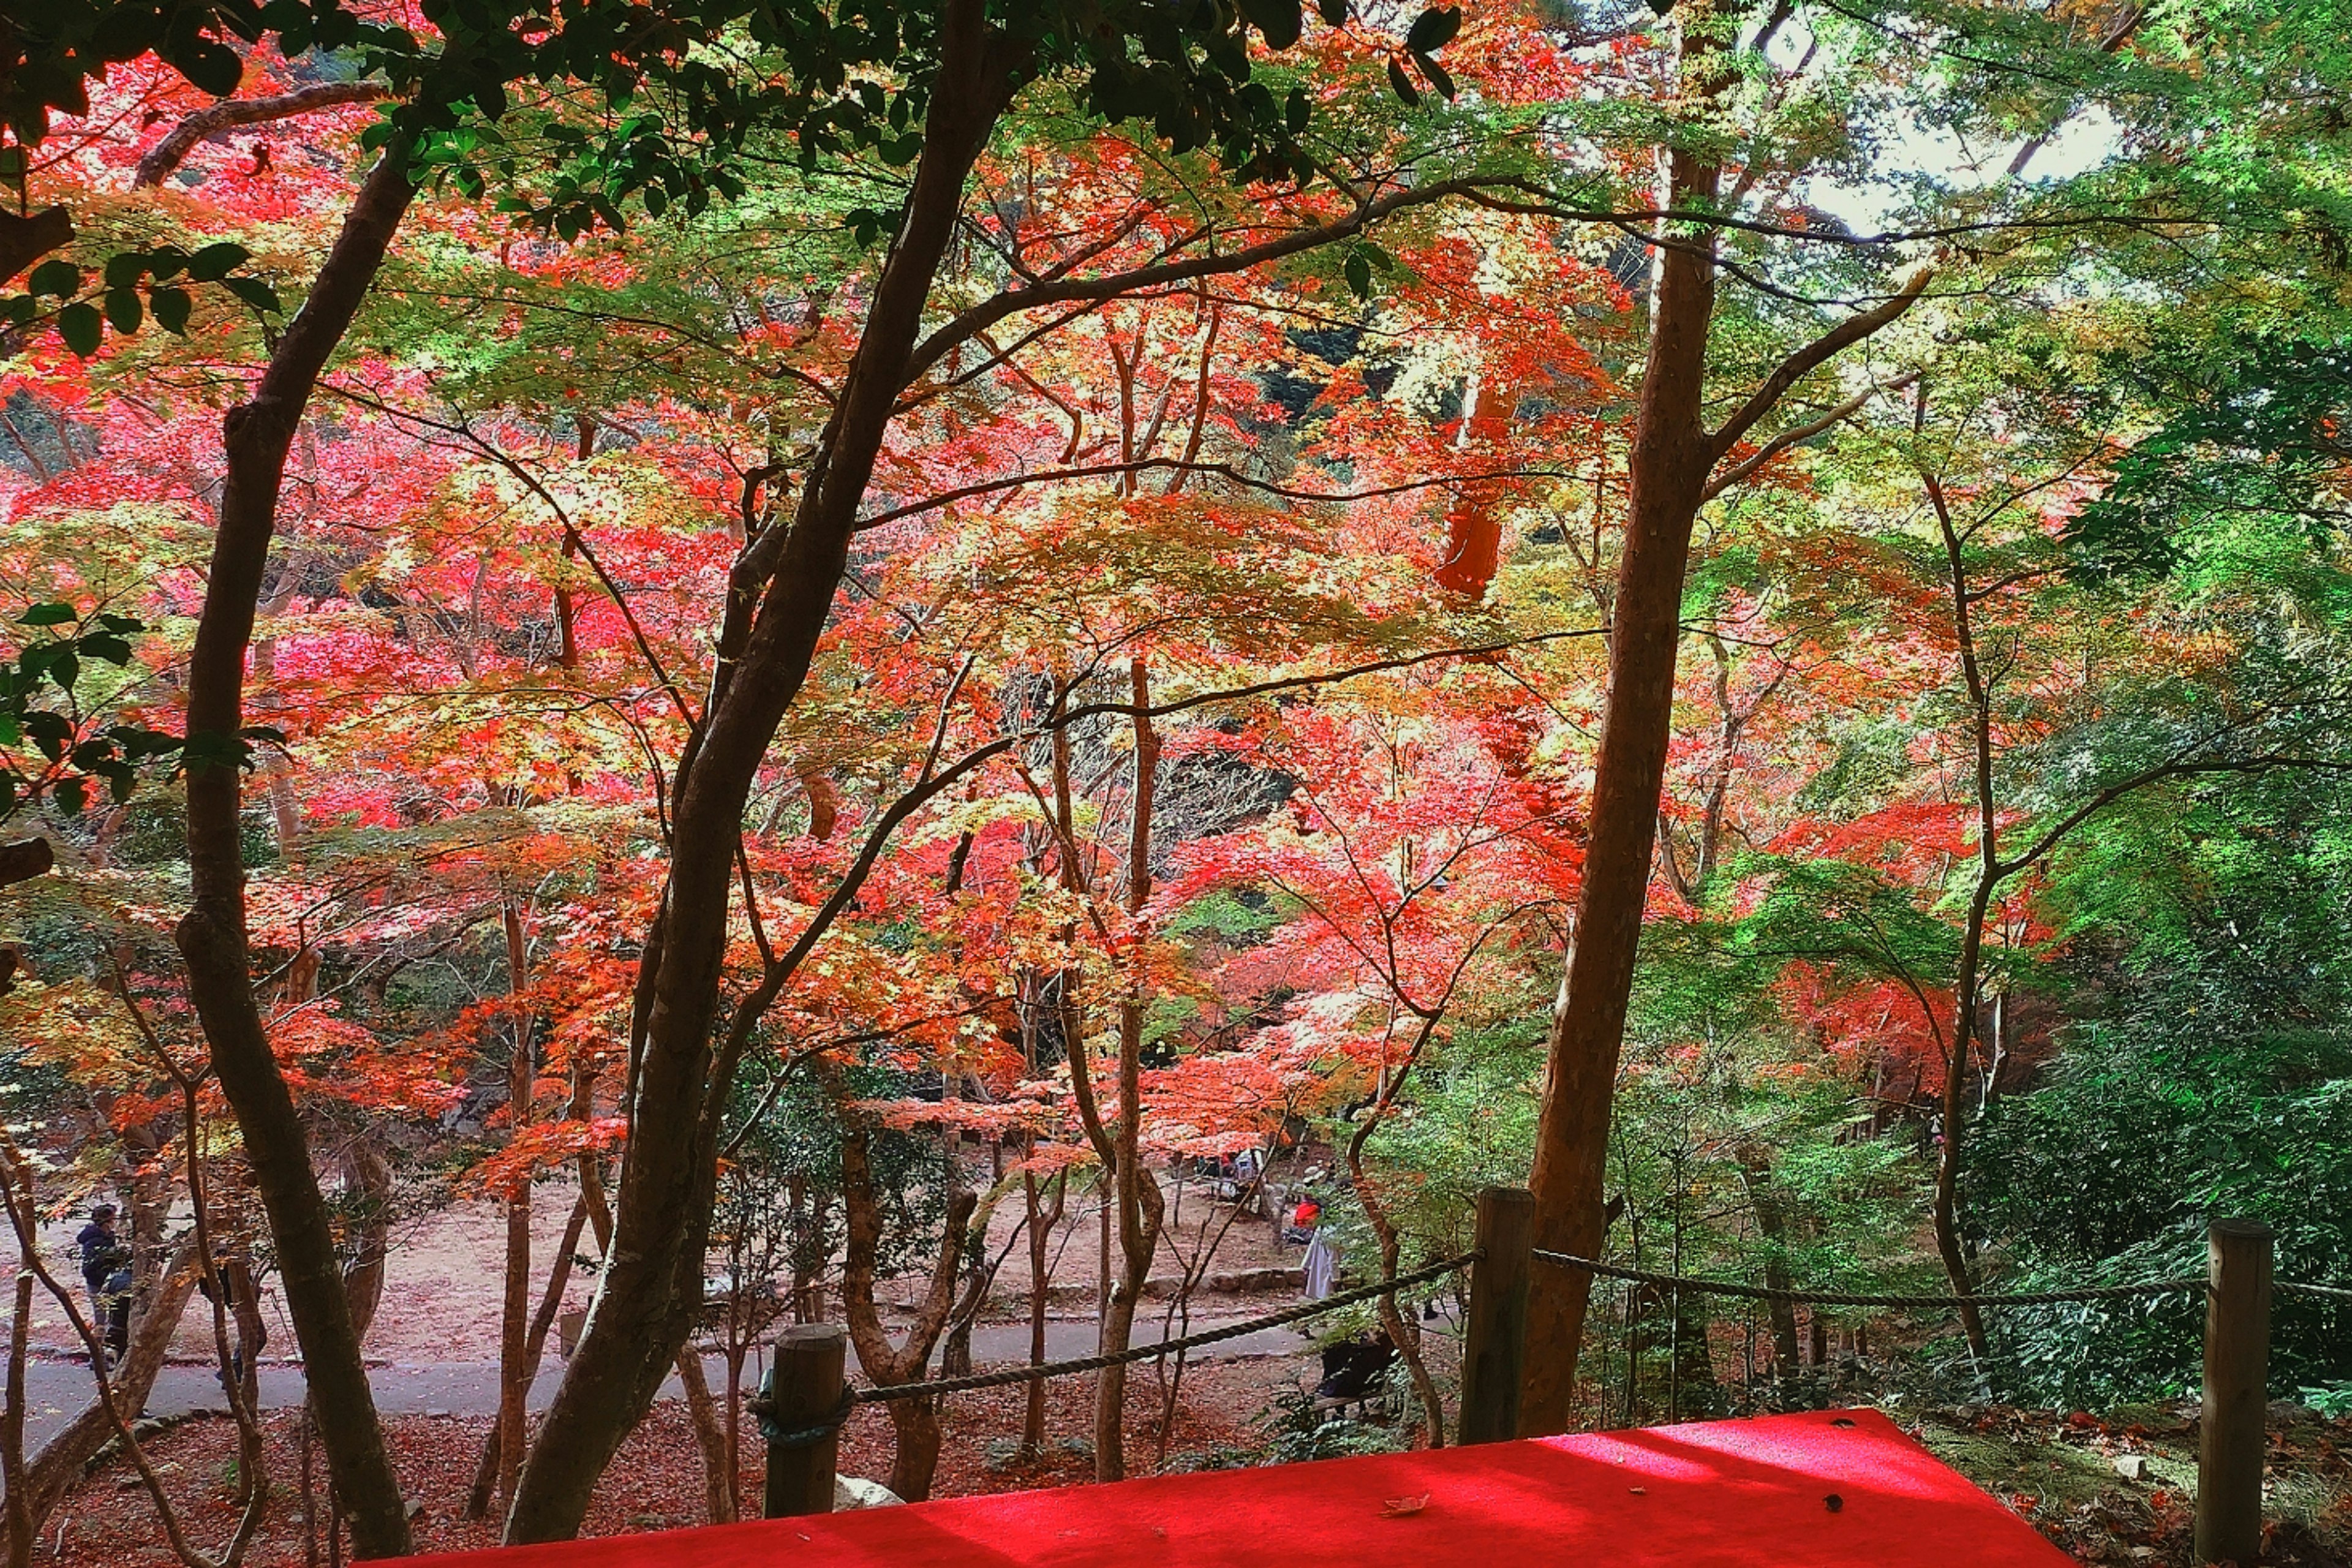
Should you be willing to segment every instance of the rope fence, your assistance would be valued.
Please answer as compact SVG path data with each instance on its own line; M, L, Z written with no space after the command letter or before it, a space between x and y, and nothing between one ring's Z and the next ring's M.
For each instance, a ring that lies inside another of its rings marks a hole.
M1690 1292L1752 1300L1829 1306L1929 1310L1959 1306L2027 1306L2117 1300L2205 1290L2207 1281L2200 1276L2130 1284L2032 1292L1953 1294L1877 1294L1781 1289L1626 1268L1565 1253L1535 1248L1533 1258L1552 1266L1635 1283L1656 1285ZM2352 1291L2334 1291L2326 1287L2311 1287L2315 1290L2352 1297ZM2279 1289L2298 1289L2282 1281Z
M1519 1405L1528 1371L1530 1278L1537 1265L1674 1291L1795 1305L1933 1311L2191 1297L2204 1306L2205 1333L2195 1542L2200 1561L2250 1561L2260 1543L2272 1295L2274 1291L2333 1301L2352 1301L2352 1287L2273 1278L2272 1232L2260 1222L2223 1219L2210 1225L2207 1275L2048 1290L1922 1293L1811 1290L1638 1269L1534 1246L1534 1199L1525 1189L1496 1187L1479 1194L1474 1249L1403 1274L1355 1286L1319 1300L1121 1352L902 1384L855 1386L845 1379L845 1330L835 1324L794 1325L779 1337L767 1385L751 1405L768 1441L767 1518L831 1511L841 1427L856 1407L1037 1383L1173 1355L1306 1321L1470 1269L1462 1351L1457 1440L1465 1444L1507 1440L1520 1433Z
M1183 1337L1135 1346L1118 1352L1003 1368L985 1373L894 1384L845 1385L833 1409L819 1420L788 1430L774 1425L772 1402L764 1395L749 1402L771 1447L804 1447L817 1444L838 1430L856 1405L894 1403L1084 1374L1133 1363L1158 1359L1304 1321L1446 1277L1470 1266L1481 1256L1475 1250L1415 1270L1334 1293L1325 1298L1256 1317L1229 1322Z

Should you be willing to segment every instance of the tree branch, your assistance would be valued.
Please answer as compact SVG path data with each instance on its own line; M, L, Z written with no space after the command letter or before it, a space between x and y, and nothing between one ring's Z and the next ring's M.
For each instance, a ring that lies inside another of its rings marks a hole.
M1894 296L1868 310L1856 313L1786 358L1736 413L1709 439L1714 457L1718 462L1757 422L1768 415L1792 385L1845 348L1864 341L1904 314L1921 296L1934 275L1933 268L1923 268Z
M1882 393L1896 391L1916 383L1920 378L1915 371L1881 385L1874 385L1839 405L1814 420L1779 434L1753 454L1710 481L1702 492L1702 500L1710 500L1749 478L1781 453L1824 432L1858 412L1872 397Z
M318 83L274 97L216 103L190 115L142 156L134 172L133 188L153 187L160 184L202 142L228 129L287 119L319 108L379 100L393 95L383 84L362 82Z

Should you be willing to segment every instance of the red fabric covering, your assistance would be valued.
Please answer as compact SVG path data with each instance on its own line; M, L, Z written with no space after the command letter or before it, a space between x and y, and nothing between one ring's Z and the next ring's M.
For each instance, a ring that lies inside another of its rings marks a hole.
M2068 1568L2072 1561L1872 1410L1709 1423L965 1499L851 1513L433 1557L435 1568L1531 1568L1588 1563L1629 1568ZM1386 1518L1383 1510L1426 1497L1420 1510Z

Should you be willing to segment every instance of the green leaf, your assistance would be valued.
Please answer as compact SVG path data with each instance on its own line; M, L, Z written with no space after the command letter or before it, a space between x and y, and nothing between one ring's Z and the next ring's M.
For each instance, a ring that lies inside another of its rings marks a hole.
M1307 127L1311 114L1311 100L1303 88L1294 88L1286 99L1285 106L1285 121L1286 128L1295 135L1304 132Z
M1349 13L1349 0L1318 0L1318 12L1327 24L1334 27L1340 27L1347 25Z
M172 49L164 58L194 85L215 97L226 98L236 90L243 75L243 60L235 51L223 45L201 38Z
M1302 29L1302 9L1298 0L1240 0L1241 10L1249 22L1257 27L1270 47L1286 50L1297 43Z
M280 300L270 285L259 279L249 277L230 277L221 279L222 286L257 311L276 312L281 310Z
M1415 67L1428 82L1445 99L1450 101L1456 96L1455 85L1450 76L1437 61L1424 54L1415 53L1412 57Z
M106 262L103 272L105 286L110 289L121 289L135 285L148 271L148 259L143 252L131 251L115 254Z
M142 308L140 296L134 288L121 287L110 289L105 298L105 311L107 319L120 332L127 335L136 332L142 320Z
M33 626L47 626L73 624L79 618L72 605L65 602L45 602L33 605L16 618L19 625Z
M1348 285L1359 299L1369 299L1371 291L1370 260L1361 250L1349 252L1343 264L1343 271Z
M96 353L102 336L103 325L99 310L88 302L78 302L66 307L58 313L57 325L60 337L70 351L86 359Z
M1407 49L1416 55L1430 54L1442 47L1458 34L1463 20L1459 5L1424 10L1414 21L1408 31L1405 41Z
M173 287L152 289L148 303L157 322L167 331L176 334L184 334L191 310L191 298L184 289Z
M73 263L60 258L44 262L31 272L26 287L31 294L69 298L79 290L83 272Z
M201 247L187 258L186 273L192 281L202 282L217 281L248 259L251 253L244 247L230 242L219 242Z
M1397 97L1409 107L1418 106L1421 100L1419 93L1412 86L1396 59L1392 58L1387 62L1387 71L1391 85Z

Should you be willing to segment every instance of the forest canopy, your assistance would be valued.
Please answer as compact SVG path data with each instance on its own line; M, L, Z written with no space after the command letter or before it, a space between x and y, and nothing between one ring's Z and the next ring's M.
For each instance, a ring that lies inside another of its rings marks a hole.
M201 1280L250 1472L264 1453L254 1376L265 1298L301 1356L325 1470L361 1556L410 1548L400 1445L371 1395L366 1348L405 1224L479 1210L499 1227L496 1402L473 1500L514 1542L569 1537L668 1377L686 1376L717 1520L741 1507L746 1352L789 1321L845 1321L865 1382L917 1383L1004 1299L1038 1336L1074 1235L1105 1352L1199 1289L1244 1210L1279 1237L1300 1195L1357 1279L1459 1255L1483 1186L1529 1186L1543 1247L1688 1275L1945 1295L2195 1276L2215 1216L2267 1220L2284 1278L2352 1283L2351 895L2351 12L2274 0L1213 2L0 0L0 1027L9 1216L26 1260L100 1197L121 1205L138 1310L115 1373L137 1406ZM1828 1333L1889 1397L2107 1406L2175 1396L2195 1381L2200 1306L2189 1296L1894 1319L1646 1295L1559 1269L1538 1277L1523 1432L1818 1404ZM1400 1352L1403 1441L1446 1442L1455 1413L1432 1285L1349 1319ZM2352 1341L2341 1300L2279 1297L2272 1391L2352 1408ZM113 1427L103 1409L8 1468L10 1539L23 1544ZM924 1398L890 1405L893 1489L926 1496L954 1429ZM1103 1479L1141 1471L1125 1368L1100 1377L1086 1450ZM106 1332L60 1264L41 1310ZM568 1353L551 1409L525 1409L552 1333ZM262 1528L268 1487L243 1484L233 1545ZM732 1347L724 1390L702 1388L701 1344Z

